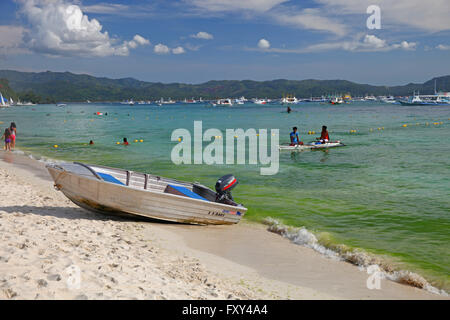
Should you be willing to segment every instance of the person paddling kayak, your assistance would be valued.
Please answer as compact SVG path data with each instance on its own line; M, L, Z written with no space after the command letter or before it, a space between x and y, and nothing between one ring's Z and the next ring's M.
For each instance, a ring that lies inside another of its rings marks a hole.
M322 128L321 137L317 139L323 144L324 143L328 143L330 141L329 134L327 130L327 126L323 126Z
M293 127L293 132L290 133L291 146L299 145L303 145L303 142L300 141L299 136L297 131L297 127Z

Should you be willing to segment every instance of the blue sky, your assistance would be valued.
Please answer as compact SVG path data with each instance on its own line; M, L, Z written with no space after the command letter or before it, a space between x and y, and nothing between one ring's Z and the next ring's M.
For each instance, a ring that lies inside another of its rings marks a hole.
M148 81L200 83L210 80L237 79L267 80L278 79L345 79L363 83L391 85L425 81L435 76L450 74L450 2L446 0L325 0L298 1L286 0L130 0L1 0L0 5L2 16L0 23L0 69L12 69L26 71L68 71L115 78L130 77ZM368 29L365 22L369 16L366 12L368 5L378 5L381 11L381 29Z

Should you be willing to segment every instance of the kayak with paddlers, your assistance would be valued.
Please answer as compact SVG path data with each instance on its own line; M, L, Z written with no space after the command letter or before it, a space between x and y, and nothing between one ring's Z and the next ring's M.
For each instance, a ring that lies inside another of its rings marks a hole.
M293 145L295 146L289 145L281 145L279 146L279 150L299 150L297 151L316 149L322 149L346 146L340 141L334 141L332 142L325 143L317 142L313 142L301 145Z
M331 141L327 130L327 126L323 126L322 129L321 136L315 139L318 141L307 143L303 143L298 136L297 127L294 127L292 132L290 134L290 144L284 144L279 146L279 150L297 150L302 151L300 150L322 149L345 146L341 141Z

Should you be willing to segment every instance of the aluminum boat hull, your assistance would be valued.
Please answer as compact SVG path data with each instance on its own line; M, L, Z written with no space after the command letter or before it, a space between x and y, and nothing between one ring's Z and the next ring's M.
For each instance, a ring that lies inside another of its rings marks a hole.
M95 212L130 217L136 216L173 222L193 224L234 224L239 222L246 212L248 208L192 198L163 192L164 186L170 180L149 180L147 189L144 188L140 177L145 175L140 173L130 173L130 186L122 185L101 180L93 176L77 174L64 169L59 165L48 165L47 169L55 182L55 187L74 203L81 207ZM96 170L100 169L112 175L116 171L115 177L121 179L119 173L126 175L126 170L95 166ZM192 184L180 182L182 186L189 188Z

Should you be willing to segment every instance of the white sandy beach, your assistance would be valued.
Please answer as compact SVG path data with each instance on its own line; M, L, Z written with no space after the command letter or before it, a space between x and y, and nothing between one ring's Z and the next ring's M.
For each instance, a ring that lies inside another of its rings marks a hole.
M192 226L123 220L89 212L76 206L61 193L55 190L43 164L14 154L2 152L0 159L0 251L0 299L437 299L446 298L422 290L383 279L381 290L369 290L366 286L367 273L348 263L327 259L311 249L294 244L276 234L267 231L265 226L253 224L244 221L235 226ZM79 285L71 280L76 278L79 269Z

